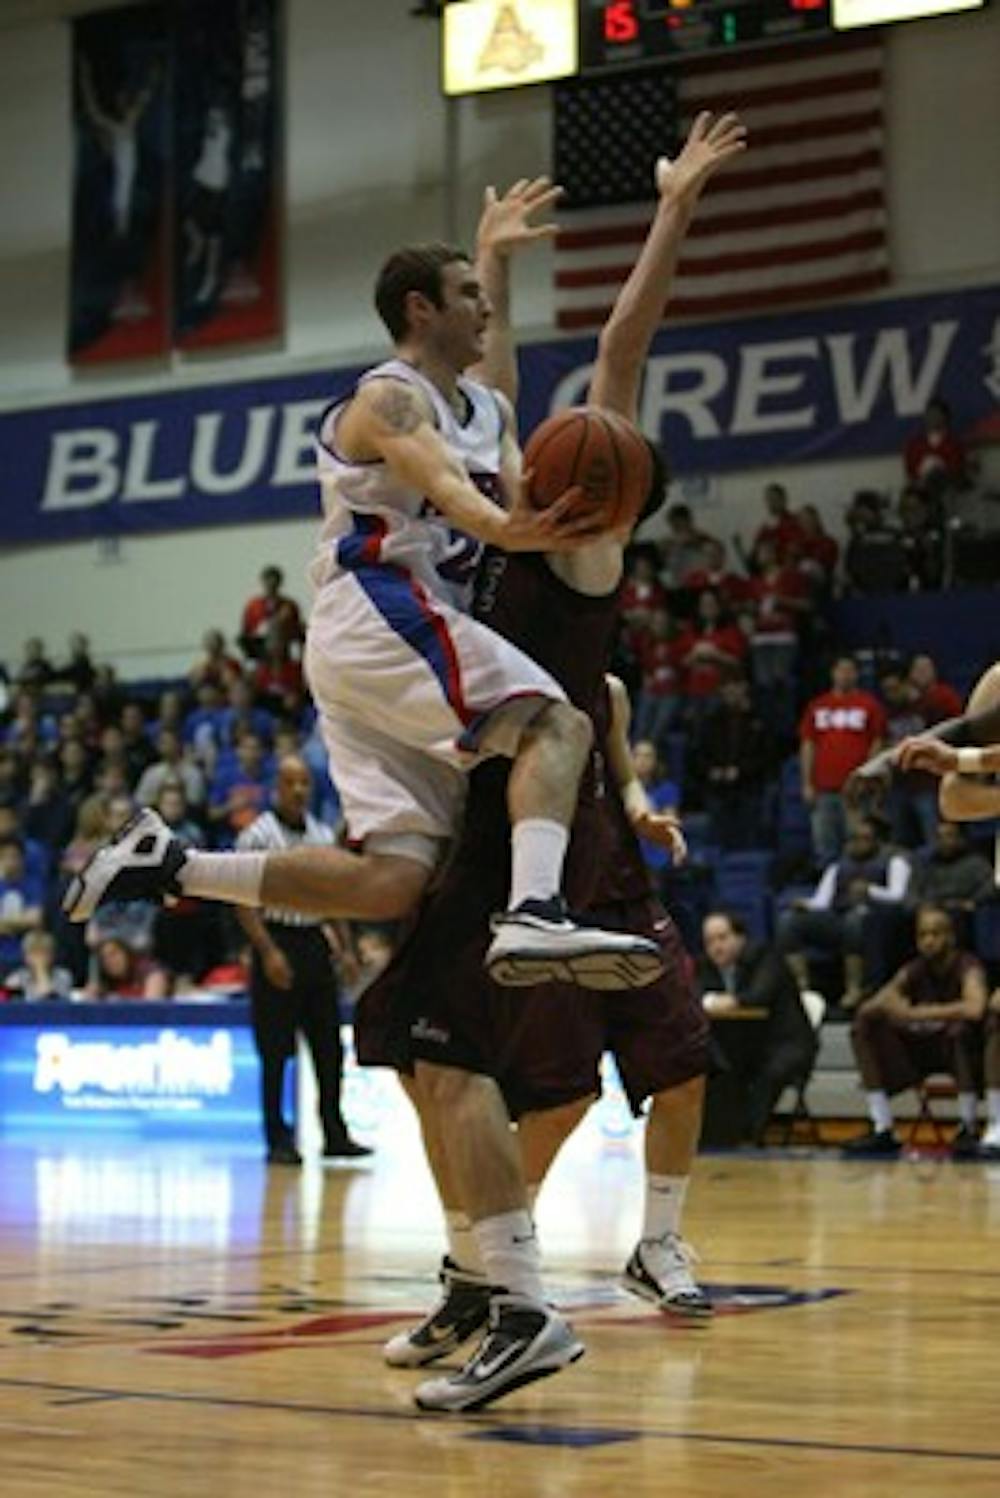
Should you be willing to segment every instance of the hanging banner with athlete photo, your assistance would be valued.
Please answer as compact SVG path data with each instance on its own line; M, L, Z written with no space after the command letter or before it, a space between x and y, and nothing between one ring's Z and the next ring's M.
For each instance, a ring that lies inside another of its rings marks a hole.
M70 304L68 351L71 363L88 364L149 357L165 352L170 347L167 179L169 92L169 25L166 5L144 5L86 16L73 23L73 90L74 170Z
M276 337L281 330L280 261L281 195L280 146L280 0L181 0L175 9L175 102L174 343L183 350Z

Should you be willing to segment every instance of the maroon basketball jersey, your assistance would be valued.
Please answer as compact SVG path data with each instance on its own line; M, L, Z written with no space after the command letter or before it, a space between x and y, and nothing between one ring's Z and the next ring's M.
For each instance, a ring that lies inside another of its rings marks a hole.
M588 714L594 726L594 748L581 787L563 885L573 908L644 898L650 893L650 880L604 752L610 720L610 701L605 675L618 615L620 587L605 595L585 595L562 582L542 555L497 553L489 556L481 571L475 611L478 618L526 652L561 684L573 704ZM508 836L504 797L498 793L497 770L487 765L472 776L466 826L472 830L485 819L498 822L496 842Z

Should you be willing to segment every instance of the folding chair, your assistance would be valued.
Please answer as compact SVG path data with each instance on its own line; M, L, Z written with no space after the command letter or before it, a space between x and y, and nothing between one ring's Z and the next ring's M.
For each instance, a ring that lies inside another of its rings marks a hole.
M796 1090L792 1111L783 1117L783 1131L780 1143L783 1148L794 1142L797 1125L804 1125L806 1130L806 1142L812 1145L820 1145L821 1138L818 1124L809 1109L806 1096L808 1086L815 1069L815 1057L807 1070L789 1084ZM802 990L799 995L802 1006L814 1034L818 1037L825 1016L827 1005L825 998L814 990Z
M915 1089L918 1102L918 1112L910 1126L907 1141L908 1148L915 1149L922 1126L928 1125L931 1130L935 1147L948 1148L951 1142L950 1135L943 1123L934 1113L932 1106L933 1101L954 1101L958 1096L958 1085L951 1076L942 1073L928 1076Z

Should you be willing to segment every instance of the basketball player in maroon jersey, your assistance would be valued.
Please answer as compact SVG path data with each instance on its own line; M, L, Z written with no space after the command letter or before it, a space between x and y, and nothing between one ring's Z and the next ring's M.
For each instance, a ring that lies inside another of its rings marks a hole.
M410 1086L446 1207L468 1213L485 1273L465 1273L468 1261L445 1270L445 1301L420 1327L388 1344L389 1361L414 1365L434 1361L487 1324L486 1336L466 1366L453 1376L422 1383L415 1395L420 1408L451 1411L478 1409L525 1383L559 1371L584 1351L567 1324L545 1301L537 1243L505 1098L514 1112L561 1107L559 1126L535 1132L534 1165L546 1163L598 1089L597 1064L608 1042L617 1050L632 1105L685 1089L674 1117L687 1115L684 1144L672 1154L687 1167L697 1139L705 1058L705 1022L685 981L686 961L675 930L651 897L633 827L673 838L676 833L653 817L632 774L624 770L628 812L605 760L613 721L620 749L627 749L621 700L615 713L603 674L615 624L625 535L580 552L570 568L554 557L527 556L512 566L495 557L481 578L479 613L493 628L541 654L547 668L594 723L596 752L582 788L567 864L567 888L580 907L634 920L662 947L667 977L661 988L647 990L644 1010L630 1005L620 1026L594 1001L568 1026L559 988L507 996L481 979L479 966L508 855L503 766L485 766L473 777L463 836L445 876L392 965L361 1000L357 1020L359 1057L412 1075ZM713 172L745 146L745 133L734 117L700 116L678 161L658 164L660 202L649 237L603 334L589 399L634 421L642 364L662 311L677 252L699 192ZM633 1256L626 1273L632 1288L663 1303L670 1291L658 1278L654 1243L675 1237L687 1171L666 1158L650 1175L664 1188L650 1212L658 1229ZM706 1311L707 1302L688 1275L689 1310ZM649 507L662 501L662 475Z

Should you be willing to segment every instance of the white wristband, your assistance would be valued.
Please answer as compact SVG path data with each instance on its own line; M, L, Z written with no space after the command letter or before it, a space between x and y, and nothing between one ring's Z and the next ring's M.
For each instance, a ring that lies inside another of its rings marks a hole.
M984 754L982 748L958 748L957 755L957 769L959 774L966 775L973 775L985 773Z

